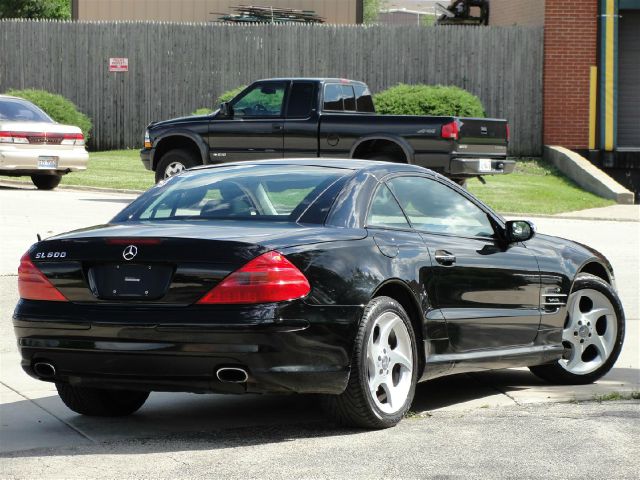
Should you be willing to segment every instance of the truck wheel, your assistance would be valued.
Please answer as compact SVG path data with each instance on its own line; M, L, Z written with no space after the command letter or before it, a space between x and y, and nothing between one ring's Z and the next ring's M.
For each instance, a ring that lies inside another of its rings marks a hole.
M190 151L178 149L173 149L164 154L161 158L156 167L155 176L156 183L178 174L187 169L202 164L197 157L192 153Z
M453 181L461 187L465 189L467 189L467 179L465 178L461 179L452 179Z
M35 186L40 190L51 190L55 188L60 184L62 176L60 175L48 175L34 174L36 175L31 175L31 179Z
M73 386L66 383L55 383L60 397L65 405L70 409L79 414L90 416L100 416L107 417L124 416L129 415L140 409L149 396L149 392L142 391L114 390Z

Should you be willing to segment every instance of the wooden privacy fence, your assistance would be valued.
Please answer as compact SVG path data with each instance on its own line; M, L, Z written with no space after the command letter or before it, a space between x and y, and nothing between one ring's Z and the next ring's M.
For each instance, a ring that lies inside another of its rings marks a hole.
M200 107L211 107L222 92L260 78L298 76L326 76L351 78L366 81L375 92L401 82L452 85L462 87L479 96L489 116L507 118L511 126L513 155L540 155L542 150L542 92L543 28L519 27L454 27L291 25L243 25L128 22L61 22L0 20L0 93L12 88L38 88L61 94L74 102L94 123L92 149L108 149L141 146L145 127L149 122L188 114ZM128 57L128 72L109 72L109 58Z

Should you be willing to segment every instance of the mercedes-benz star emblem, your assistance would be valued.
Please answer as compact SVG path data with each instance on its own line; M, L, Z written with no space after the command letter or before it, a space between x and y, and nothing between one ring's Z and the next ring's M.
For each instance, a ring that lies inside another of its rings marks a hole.
M123 258L128 261L132 260L137 254L138 250L136 246L132 245L129 245L124 249L123 254Z

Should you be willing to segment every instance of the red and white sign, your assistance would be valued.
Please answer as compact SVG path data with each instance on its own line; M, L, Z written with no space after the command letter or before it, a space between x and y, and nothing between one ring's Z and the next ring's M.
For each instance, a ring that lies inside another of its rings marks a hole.
M128 58L119 57L115 58L109 58L109 72L128 72Z

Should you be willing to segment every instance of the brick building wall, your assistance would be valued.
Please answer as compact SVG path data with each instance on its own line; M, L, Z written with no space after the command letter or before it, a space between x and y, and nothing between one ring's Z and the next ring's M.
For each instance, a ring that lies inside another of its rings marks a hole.
M490 0L490 9L489 24L493 26L504 26L519 25L540 26L544 25L545 9L545 0Z
M544 69L543 84L544 95L543 120L544 129L543 140L546 145L560 145L573 149L587 149L589 142L589 119L590 67L596 65L597 57L597 40L598 0L546 0L545 5Z

